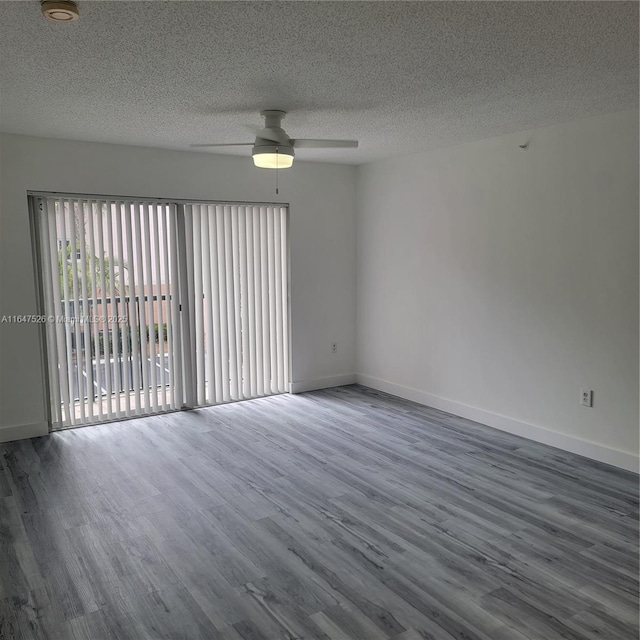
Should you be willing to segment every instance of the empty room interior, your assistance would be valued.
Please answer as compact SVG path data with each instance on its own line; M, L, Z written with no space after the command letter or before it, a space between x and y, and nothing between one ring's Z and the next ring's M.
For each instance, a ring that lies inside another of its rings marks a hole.
M0 639L25 640L631 640L638 639L639 291L639 4L635 2L363 2L25 0L0 3Z

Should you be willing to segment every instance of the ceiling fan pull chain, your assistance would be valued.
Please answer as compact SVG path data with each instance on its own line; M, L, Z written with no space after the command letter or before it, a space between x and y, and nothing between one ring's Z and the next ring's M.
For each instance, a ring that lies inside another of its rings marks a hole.
M279 193L278 180L279 156L278 155L279 151L277 147L276 148L276 156L277 154L276 163L276 169L275 173L276 179L276 195L280 194Z

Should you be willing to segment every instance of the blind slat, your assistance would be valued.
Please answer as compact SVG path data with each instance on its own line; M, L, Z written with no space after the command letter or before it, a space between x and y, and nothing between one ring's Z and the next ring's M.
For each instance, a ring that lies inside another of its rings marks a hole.
M81 363L82 357L82 351L80 327L79 319L82 313L80 306L80 302L77 263L77 235L75 209L76 204L74 200L69 200L66 204L66 208L68 217L69 243L69 261L71 276L70 296L72 297L73 319L73 332L75 356L73 362L73 367L75 382L75 393L78 399L79 419L80 424L85 422L85 404L83 400L84 388Z
M255 309L252 324L255 330L255 348L254 352L255 362L255 371L257 391L257 396L265 395L264 378L264 370L263 325L262 288L261 229L262 208L258 208L253 210L253 222L254 238L253 249L254 271L254 291Z
M117 276L118 290L121 301L117 306L118 318L118 333L120 337L121 351L121 381L124 404L123 412L127 418L133 415L131 403L131 389L132 385L130 333L129 323L123 320L128 314L126 301L121 300L126 297L126 286L125 273L127 264L124 251L125 243L124 239L126 219L126 203L122 202L117 207L113 223L115 231L115 249L117 253L117 264L112 265L112 277L116 277L115 267L118 267Z
M224 208L221 206L216 206L216 240L218 275L218 285L219 329L219 343L221 362L221 380L222 384L221 391L222 396L220 401L225 402L231 400L229 385L230 376L229 359L228 322L227 307L227 283L225 249L225 237Z
M102 383L105 392L104 401L106 406L103 410L108 420L113 418L113 412L111 402L112 387L111 382L110 363L109 329L106 319L109 313L109 308L107 302L108 295L107 286L105 254L104 230L106 211L106 204L101 201L96 201L96 219L95 230L97 238L97 251L96 260L99 277L100 301L96 308L102 320L100 329L102 338L101 350L96 354L97 366L101 369ZM101 399L100 404L103 404Z
M62 317L64 329L64 342L66 355L64 359L66 376L66 389L68 400L66 407L67 423L72 426L76 424L75 409L75 396L73 378L72 338L71 323L71 304L69 292L69 283L67 263L66 226L66 218L64 201L59 200L53 204L58 207L56 212L57 218L56 222L60 224L60 255L59 260L61 264L60 269L60 277L62 285Z
M246 238L247 234L246 227L246 212L240 211L238 217L238 232L237 239L239 272L238 279L239 302L238 307L239 317L237 321L240 328L239 357L241 364L241 398L251 398L249 358L250 354L249 345L249 321L248 298L248 263L246 247Z
M203 271L206 267L203 262L202 257L202 217L199 205L185 205L185 213L190 217L193 231L193 265L194 283L193 288L194 310L194 337L196 345L195 359L196 363L196 403L200 406L205 404L205 351L203 322L204 318L203 295Z
M147 321L146 334L148 338L148 354L143 361L149 370L149 382L150 404L147 409L155 413L158 409L157 378L157 366L156 341L154 292L156 279L152 265L151 254L152 248L150 226L150 219L153 214L153 205L147 204L143 211L143 224L142 235L144 242L145 273L143 280L146 298L143 302L146 306L146 317Z
M287 214L287 210L281 207L280 213L281 261L281 280L280 285L282 293L281 295L282 313L282 328L283 340L282 344L283 366L282 388L279 390L283 393L289 391L289 364L290 360L289 339L289 268Z
M213 300L211 283L212 279L212 263L210 245L209 211L207 206L200 205L199 210L201 229L202 264L203 286L203 297L204 315L203 319L204 333L204 342L202 350L204 361L206 381L204 404L215 404L215 386L216 382L213 343L214 328L213 315Z
M93 408L94 404L94 380L91 353L92 343L91 336L93 309L89 307L88 282L88 276L87 271L90 267L87 261L86 234L86 226L87 222L84 212L86 206L84 201L78 201L79 212L78 221L78 241L80 253L80 287L81 293L80 298L82 302L83 318L81 322L82 332L82 347L84 354L84 361L82 385L86 394L87 422L93 422L94 416ZM81 394L80 401L82 404L84 399Z
M58 282L58 264L56 247L55 220L45 211L40 237L40 244L42 252L41 261L43 268L43 285L45 296L45 313L49 316L54 316L54 323L48 323L45 328L49 332L47 359L48 359L49 377L52 391L51 404L52 424L57 425L62 425L62 402L61 397L62 391L60 366L58 364L63 346L63 337L62 330L55 318L59 313L56 302L61 298L57 297L54 290L54 282ZM44 211L47 204L45 200L39 199L31 205L37 207L36 212Z
M274 290L271 297L275 297L276 327L276 392L283 392L284 388L284 366L283 333L284 328L283 317L282 292L281 284L283 277L281 255L282 250L281 241L280 215L278 210L274 210L273 214L274 220Z
M94 318L100 315L98 307L95 302L98 298L98 290L99 286L96 280L98 273L96 267L96 246L95 227L94 223L95 217L95 203L91 202L87 204L87 226L89 242L88 248L90 259L92 265L91 274L91 295L94 302L92 309ZM103 402L102 393L103 389L102 368L100 365L100 337L101 323L96 320L93 326L93 349L92 370L95 370L95 393L97 401L96 406L98 420L103 420Z
M134 267L135 277L135 289L139 318L139 362L143 401L142 409L149 411L150 407L150 385L148 361L147 318L145 299L145 279L143 255L142 218L144 214L144 203L140 203L133 209L135 257Z
M249 380L249 390L248 397L256 397L258 394L257 390L256 367L256 346L255 305L254 250L253 211L248 210L245 217L246 223L246 246L245 253L247 262L246 267L246 304L247 316L246 320L248 341L247 351L244 355L246 362Z
M173 346L174 336L174 326L172 320L172 308L175 303L173 296L173 290L171 286L169 263L168 223L168 219L170 212L168 206L163 206L160 213L159 222L162 238L162 263L164 270L164 277L160 280L164 282L164 288L166 299L166 310L165 319L167 326L166 337L167 345L166 366L165 373L169 376L165 383L170 387L168 399L165 388L165 396L166 408L177 408L173 391L175 387L174 352Z
M136 259L134 245L134 224L133 220L135 206L131 203L125 203L122 211L126 252L126 259L128 278L128 292L126 305L128 317L128 332L126 338L130 347L130 358L127 364L132 381L132 389L130 393L132 404L131 415L140 415L141 399L141 392L139 332L139 319L136 301L136 292L135 283L136 275L134 267Z
M207 208L209 231L209 249L211 269L211 294L209 304L211 311L210 349L212 353L214 369L214 392L211 399L212 404L223 402L224 398L223 389L225 383L223 379L221 327L221 311L219 302L220 296L220 285L217 216L217 207L210 204Z
M239 400L244 397L242 387L242 320L240 278L239 237L239 222L238 207L230 206L231 230L231 245L232 279L233 293L231 301L233 318L233 326L232 330L234 335L233 348L231 356L234 362L235 376L233 383L235 391L235 399Z
M167 406L166 397L166 375L164 329L164 313L163 286L161 262L161 256L162 242L160 228L160 218L162 214L163 206L159 205L153 207L151 218L151 234L153 239L152 246L154 247L153 256L157 297L157 311L158 329L157 333L158 353L156 358L157 374L157 381L159 393L158 402L160 410L166 410Z

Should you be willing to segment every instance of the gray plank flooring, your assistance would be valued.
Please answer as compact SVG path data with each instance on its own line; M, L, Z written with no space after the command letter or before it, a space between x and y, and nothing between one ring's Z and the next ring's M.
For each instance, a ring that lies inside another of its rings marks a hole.
M54 433L49 437L0 445L0 639L191 640L537 640L638 639L638 476L486 427L476 423L362 387L350 386L294 396L285 395L181 413Z

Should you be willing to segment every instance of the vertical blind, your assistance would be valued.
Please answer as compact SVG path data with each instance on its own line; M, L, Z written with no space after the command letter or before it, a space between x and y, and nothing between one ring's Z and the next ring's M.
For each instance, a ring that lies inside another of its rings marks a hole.
M286 392L289 380L287 207L280 206L230 205L32 195L31 204L37 231L37 250L44 307L52 428L72 426Z
M196 355L192 364L190 406L199 406L284 392L288 389L288 304L287 231L286 208L281 207L196 204L186 204L185 209L186 258L188 279L191 350Z

